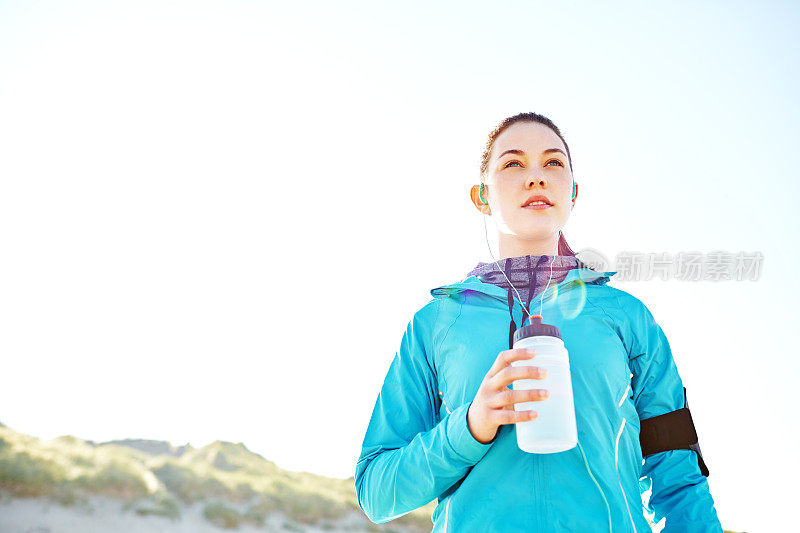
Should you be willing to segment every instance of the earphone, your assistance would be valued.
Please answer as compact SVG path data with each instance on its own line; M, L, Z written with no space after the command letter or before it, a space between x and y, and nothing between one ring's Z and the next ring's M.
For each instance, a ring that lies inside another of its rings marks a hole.
M480 185L479 192L479 198L482 204L487 205L488 205L488 201L484 198L483 193L485 186L482 182ZM572 194L572 199L575 199L576 195L576 184L574 180L573 179Z

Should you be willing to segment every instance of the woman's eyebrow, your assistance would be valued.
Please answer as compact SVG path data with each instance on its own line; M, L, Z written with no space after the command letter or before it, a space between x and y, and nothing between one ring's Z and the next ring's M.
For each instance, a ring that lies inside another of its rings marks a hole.
M499 159L505 155L510 153L520 155L525 155L525 152L523 150L515 149L510 149L503 152L498 158ZM555 152L559 152L566 156L566 155L561 149L555 148L550 148L543 151L542 154L546 154Z

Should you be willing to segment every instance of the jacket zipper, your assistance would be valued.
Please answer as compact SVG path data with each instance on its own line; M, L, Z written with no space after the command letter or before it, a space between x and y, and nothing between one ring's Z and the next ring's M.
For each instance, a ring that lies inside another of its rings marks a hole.
M615 448L615 469L621 491L626 505L626 509L628 513L634 533L637 533L636 527L630 509L629 503L619 475L618 462L618 453L619 441L627 421L623 415L621 425L616 437ZM547 291L546 288L539 296L539 300L543 302L552 299L557 292L560 293L566 292L570 288L580 282L576 280L567 284L559 291L553 290L548 298L544 298ZM630 380L633 376L632 372L629 376L629 383L618 404L618 408L622 405L630 387Z

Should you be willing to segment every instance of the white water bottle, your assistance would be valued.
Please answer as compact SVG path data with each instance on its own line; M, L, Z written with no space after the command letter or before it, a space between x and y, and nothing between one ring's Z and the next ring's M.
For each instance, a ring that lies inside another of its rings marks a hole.
M515 411L535 410L539 415L531 420L515 423L518 445L521 450L531 453L556 453L574 448L577 444L577 430L568 353L564 345L559 329L555 326L542 323L542 315L529 316L529 324L517 329L513 337L513 348L533 348L536 352L535 356L529 359L512 361L511 366L536 366L546 369L547 373L543 379L520 379L512 382L512 390L547 389L550 395L542 400L523 402L514 404Z

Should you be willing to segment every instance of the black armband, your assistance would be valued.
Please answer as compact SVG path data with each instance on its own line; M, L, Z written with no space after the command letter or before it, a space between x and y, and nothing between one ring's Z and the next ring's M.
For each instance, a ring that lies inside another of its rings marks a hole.
M695 451L698 459L698 464L703 475L709 477L709 471L704 462L700 449L697 435L689 409L686 390L684 386L684 408L646 419L640 421L640 441L643 457L668 450L687 449Z

